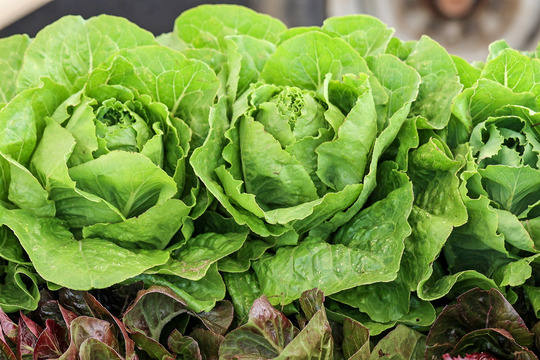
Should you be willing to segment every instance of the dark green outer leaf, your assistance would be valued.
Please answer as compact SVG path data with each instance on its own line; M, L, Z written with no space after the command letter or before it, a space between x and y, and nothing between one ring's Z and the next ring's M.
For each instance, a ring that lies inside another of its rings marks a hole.
M15 235L8 228L3 226L4 227L0 227L0 258L12 263L26 265L31 265L31 263L29 262L23 249Z
M276 245L276 238L253 239L248 238L242 247L236 252L218 261L218 267L221 272L242 273L248 270L251 266L251 262L258 259L270 248Z
M241 273L226 273L222 275L225 282L229 296L230 296L234 305L235 316L241 323L245 323L248 319L249 311L254 301L262 295L261 293L259 284L253 271L251 269Z
M210 232L197 235L188 240L185 245L173 253L168 263L150 270L148 273L152 273L174 275L187 279L196 281L202 279L206 274L209 268L219 260L239 250L243 245L249 232L245 231L238 233L226 233L222 234Z

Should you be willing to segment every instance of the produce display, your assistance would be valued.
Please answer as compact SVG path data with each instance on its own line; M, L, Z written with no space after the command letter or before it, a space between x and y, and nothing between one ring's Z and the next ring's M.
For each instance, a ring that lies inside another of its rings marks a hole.
M321 27L288 28L277 19L234 5L203 5L179 15L171 32L157 37L125 19L104 14L87 20L69 15L44 28L33 39L21 34L0 40L0 359L538 359L540 344L540 51L517 51L502 40L491 44L488 59L471 63L448 52L426 35L415 41L401 41L387 25L368 15L328 18Z

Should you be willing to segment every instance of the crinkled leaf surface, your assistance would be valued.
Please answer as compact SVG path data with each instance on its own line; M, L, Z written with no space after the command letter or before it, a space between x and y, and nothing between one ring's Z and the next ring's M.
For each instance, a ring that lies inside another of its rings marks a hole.
M295 247L279 248L274 256L266 255L253 263L263 293L270 297L270 301L275 304L281 301L286 304L298 298L303 291L316 287L328 295L360 285L392 280L396 277L404 247L403 242L411 230L406 220L412 207L413 196L411 184L403 174L396 173L398 187L385 198L363 210L337 232L333 239L333 244L326 243L322 238L308 238Z
M196 236L188 240L185 245L174 253L168 263L151 270L153 272L163 274L176 275L189 280L199 280L203 278L212 264L241 248L245 241L247 236L247 232L239 233L225 233L223 234L208 232Z

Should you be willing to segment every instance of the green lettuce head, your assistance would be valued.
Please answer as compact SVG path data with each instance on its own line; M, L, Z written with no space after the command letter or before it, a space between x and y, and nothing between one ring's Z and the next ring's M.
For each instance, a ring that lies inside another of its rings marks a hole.
M42 30L21 55L20 69L11 73L13 88L2 91L11 97L0 111L0 218L2 241L0 257L22 266L28 263L24 251L39 275L48 282L75 289L105 288L169 261L169 248L182 239L182 235L175 236L180 230L187 239L193 230L190 219L199 216L208 205L208 199L186 161L191 146L206 136L208 114L220 84L213 71L204 63L188 59L180 53L159 45L151 34L120 18L101 16L86 21L78 17L66 17ZM22 272L9 265L4 271L21 276Z
M216 140L221 130L224 137L219 144L209 138L194 160L193 166L203 180L207 179L214 194L239 223L248 223L252 230L264 236L281 234L290 228L302 233L354 203L362 189L362 180L377 133L377 117L365 61L346 43L318 32L311 32L293 38L283 43L269 59L261 73L262 82L252 85L232 106L232 118L229 127L224 106L216 106L211 116ZM217 159L209 179L205 175L203 157ZM304 73L299 73L295 68L308 67ZM315 63L309 63L309 56L314 56ZM297 57L291 56L290 51L297 51Z
M418 90L418 73L390 54L371 59L374 63L371 69L359 53L343 40L331 37L319 31L308 31L283 41L270 56L262 69L259 80L243 93L232 106L229 123L224 99L215 107L210 114L211 132L204 145L195 151L192 162L195 171L213 194L238 223L247 225L255 232L262 236L305 233L324 223L324 231L330 231L350 219L361 207L374 187L377 163L382 153L393 140L406 117ZM395 81L393 71L406 78L407 87Z
M473 86L464 91L456 97L453 108L454 124L450 131L468 133L467 144L463 144L455 151L467 158L467 164L461 174L462 183L461 192L468 214L468 222L454 231L444 249L445 257L452 272L475 270L493 279L500 288L519 286L533 281L540 243L540 139L537 125L540 121L538 102L540 88L535 76L540 66L540 61L508 48L503 41L490 46L491 54ZM515 299L515 293L508 292L509 300Z

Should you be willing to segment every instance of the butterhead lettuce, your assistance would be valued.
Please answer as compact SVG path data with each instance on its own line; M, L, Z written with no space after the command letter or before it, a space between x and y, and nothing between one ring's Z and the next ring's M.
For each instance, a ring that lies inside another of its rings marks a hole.
M24 59L9 76L14 80L2 86L4 106L0 114L0 165L2 169L0 219L3 240L2 258L11 261L4 270L20 279L26 273L16 267L31 263L41 277L49 282L74 289L103 288L128 279L169 260L171 244L184 242L193 232L192 218L199 216L208 205L208 199L186 162L193 143L205 136L207 117L219 85L217 77L207 65L158 44L153 35L121 18L102 16L86 20L76 17L66 17L42 30L24 51ZM9 38L24 48L25 38Z

